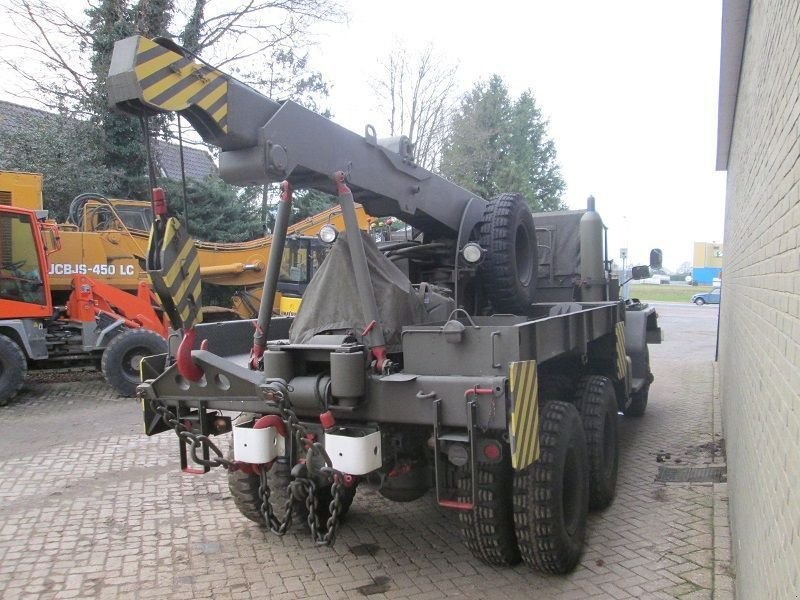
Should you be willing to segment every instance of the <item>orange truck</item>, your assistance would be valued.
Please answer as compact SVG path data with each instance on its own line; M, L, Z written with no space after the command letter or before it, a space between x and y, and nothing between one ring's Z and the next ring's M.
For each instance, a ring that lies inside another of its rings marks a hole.
M137 294L131 294L82 274L71 277L71 291L64 306L54 306L47 256L60 250L58 228L46 222L46 212L13 206L0 205L0 405L6 404L22 387L29 366L52 366L56 362L64 364L86 363L99 365L107 381L122 395L133 395L139 380L139 364L143 356L166 352L166 321L146 283L138 286Z

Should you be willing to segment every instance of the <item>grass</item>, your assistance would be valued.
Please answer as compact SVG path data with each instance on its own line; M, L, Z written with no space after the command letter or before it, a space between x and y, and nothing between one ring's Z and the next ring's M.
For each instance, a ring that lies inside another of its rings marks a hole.
M632 284L630 286L630 296L645 301L686 302L690 302L691 296L697 293L705 292L711 290L710 286L694 286L670 284L655 285L655 284Z

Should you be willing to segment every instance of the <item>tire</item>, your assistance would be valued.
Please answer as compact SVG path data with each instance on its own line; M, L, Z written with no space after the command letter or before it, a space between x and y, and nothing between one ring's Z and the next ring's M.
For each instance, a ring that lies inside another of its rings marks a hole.
M133 397L136 393L136 388L140 382L139 363L143 357L167 353L167 345L166 340L156 333L145 329L129 329L114 337L103 352L101 362L101 370L107 382L122 396Z
M261 511L260 484L260 476L239 471L228 471L228 485L235 505L242 515L262 527L266 527L266 522ZM288 485L291 477L289 465L277 461L267 475L271 493L270 499L276 514L279 518L283 517ZM325 524L330 514L329 505L332 498L329 488L317 491L318 515L321 524ZM356 493L356 485L346 489L342 499L340 518L344 517L350 509ZM293 523L306 522L308 514L304 503L296 502ZM234 425L249 421L256 415L244 413L234 421ZM232 445L228 457L233 458Z
M502 461L496 464L478 463L476 468L478 478L477 505L472 511L466 511L459 514L462 536L466 546L475 558L493 566L506 566L520 563L520 555L515 533L512 506L513 484L513 473L510 462L510 449L505 445ZM471 476L468 466L458 470L457 485L459 500L463 502L471 502Z
M260 476L238 471L228 471L228 486L235 505L242 515L262 527L266 527L266 522L260 510L261 502L259 494L260 480ZM275 498L273 498L273 505L276 505ZM280 502L278 504L282 507L284 503Z
M14 340L4 335L0 334L0 406L4 406L17 395L23 385L27 370L27 360L22 350Z
M481 276L486 294L496 313L525 313L534 299L538 273L538 255L534 222L529 207L521 195L507 193L496 197L489 201L485 209L480 230L480 242L482 247L486 249L486 257L481 269Z
M647 374L647 381L638 392L631 393L630 402L627 407L623 410L623 414L627 417L634 417L636 418L644 416L648 402L650 382L652 381L652 374L650 370L649 348L645 347L645 358Z
M705 300L702 298L698 298L693 302L698 306L702 306L705 304Z
M574 403L580 414L586 440L589 468L590 487L589 502L590 509L603 509L610 505L614 498L617 480L619 456L618 441L618 409L614 384L610 379L602 376L590 376L582 379L578 387Z
M532 568L543 573L564 574L573 570L581 557L585 536L589 502L589 469L585 437L578 410L570 402L552 401L544 404L539 418L540 456L536 462L514 474L514 493L513 497L515 530L522 560Z

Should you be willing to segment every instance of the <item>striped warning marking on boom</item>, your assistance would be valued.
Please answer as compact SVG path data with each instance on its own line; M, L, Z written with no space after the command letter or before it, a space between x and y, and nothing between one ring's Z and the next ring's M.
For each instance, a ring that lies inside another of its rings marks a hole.
M156 249L160 254L160 269L147 271L154 288L174 328L189 328L202 320L201 307L201 283L199 258L193 241L177 219L169 218L166 224L164 238L160 247Z
M227 99L228 85L226 77L220 72L209 66L198 63L146 38L141 37L138 44L135 70L136 78L142 90L142 100L151 106L166 111L182 111L194 106L205 112L209 118L222 132L227 133L227 118L228 108Z
M538 385L536 360L513 362L509 364L509 385L511 400L510 423L510 435L512 467L517 470L523 469L538 459L539 455L538 414Z
M624 380L626 373L626 367L627 363L626 358L625 335L624 322L620 321L615 325L616 343L616 362L617 380Z

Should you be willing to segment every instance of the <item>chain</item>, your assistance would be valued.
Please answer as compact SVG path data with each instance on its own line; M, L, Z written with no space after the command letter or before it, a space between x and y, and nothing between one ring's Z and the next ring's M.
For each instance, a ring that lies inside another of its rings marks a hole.
M274 514L274 510L270 501L271 491L268 482L268 468L263 466L260 470L260 477L259 496L261 500L260 510L264 518L266 523L272 532L280 536L284 535L290 526L292 521L294 501L292 493L288 493L288 496L284 506L284 514L281 520Z
M325 532L322 531L319 515L319 497L316 491L317 487L312 479L306 479L303 483L307 487L306 508L308 513L307 522L313 539L317 545L326 546L333 545L338 528L343 507L342 499L344 487L340 473L335 473L331 487L331 500L328 506L329 516L325 524Z
M150 400L151 409L160 414L165 424L174 429L178 437L189 444L192 461L203 466L211 468L220 467L233 471L239 469L234 461L227 460L219 448L208 436L196 433L188 429L166 405L156 400ZM216 456L207 460L197 455L197 448L207 448Z
M294 511L294 499L305 494L305 503L308 514L307 521L315 544L328 546L334 543L343 507L342 498L344 490L342 474L335 471L332 467L332 461L321 443L312 441L307 428L301 423L296 414L283 402L280 407L282 415L292 433L303 446L306 452L305 463L308 469L312 468L314 456L319 456L325 462L320 472L332 474L331 499L328 507L330 515L325 523L325 533L321 532L318 505L317 485L311 476L295 478L289 485L282 518L278 517L271 502L271 491L268 481L269 466L262 466L259 473L259 487L260 511L267 525L272 532L280 536L284 535L291 525ZM235 462L225 458L221 450L208 436L196 433L187 428L166 405L156 400L150 400L151 408L160 415L165 424L174 429L178 437L190 445L191 458L195 463L212 468L220 466L230 471L235 471L239 468ZM208 460L198 456L196 449L206 447L216 456Z

